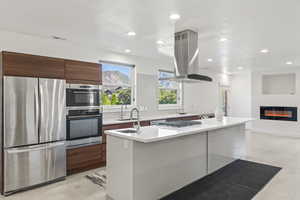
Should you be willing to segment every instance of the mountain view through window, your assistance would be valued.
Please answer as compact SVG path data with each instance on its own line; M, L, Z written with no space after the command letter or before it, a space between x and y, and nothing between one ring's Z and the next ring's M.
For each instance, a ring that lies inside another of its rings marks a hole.
M116 64L103 63L102 66L103 86L103 90L102 101L103 105L131 105L133 100L133 77L134 79L133 73L134 67L132 66L128 66L124 65Z

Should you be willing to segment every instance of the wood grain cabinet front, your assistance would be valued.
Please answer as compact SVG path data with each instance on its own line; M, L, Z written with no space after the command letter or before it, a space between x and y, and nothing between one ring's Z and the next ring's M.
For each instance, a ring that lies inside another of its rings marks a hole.
M65 60L65 75L67 82L72 83L77 83L96 84L102 84L102 74L101 65L97 63L93 63L78 61L69 60Z
M39 56L19 53L9 52L2 52L2 56L3 74L7 76L23 76L32 77L51 78L64 79L65 75L64 63L64 59L46 57L44 56Z
M76 148L67 150L67 173L68 175L88 170L105 166L106 154L103 153L105 149L104 144L97 144L95 145L94 145L83 147Z

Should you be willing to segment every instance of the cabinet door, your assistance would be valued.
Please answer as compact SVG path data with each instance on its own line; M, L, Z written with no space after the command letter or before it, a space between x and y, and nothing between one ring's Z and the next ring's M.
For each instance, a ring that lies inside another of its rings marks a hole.
M140 122L141 126L150 126L150 121L142 121Z
M24 54L9 52L3 52L3 67L4 75L15 76L39 77L48 78L53 78L64 79L64 60L62 59L45 57L43 56L39 56Z
M101 84L102 82L101 65L97 63L91 63L78 61L66 60L65 63L65 73L67 81L71 83L86 83L97 84Z
M95 144L97 145L93 145L84 147L80 147L72 149L68 149L67 152L67 174L72 174L85 171L96 168L101 167L105 165L103 157L103 144Z

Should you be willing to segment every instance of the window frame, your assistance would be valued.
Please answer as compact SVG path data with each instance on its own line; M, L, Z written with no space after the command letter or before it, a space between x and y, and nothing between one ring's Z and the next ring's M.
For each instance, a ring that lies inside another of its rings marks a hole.
M129 110L132 108L136 106L136 89L137 91L136 82L137 78L136 77L136 68L134 64L123 63L111 61L106 61L100 60L99 62L101 65L102 68L103 64L107 64L119 66L130 67L132 68L131 73L132 80L131 81L131 85L130 87L132 88L131 95L131 104L129 105L124 105L124 112L125 110ZM122 105L104 105L101 103L102 108L103 112L119 112L121 108ZM105 86L123 86L121 85L105 85L105 84L102 80L102 92L101 99L102 101L102 96L104 92ZM103 70L102 72L102 77L103 75ZM103 76L102 79L103 81Z
M177 94L177 104L161 104L159 103L160 95L160 90L163 89L171 89L173 88L168 88L160 87L159 80L160 76L160 72L164 72L171 73L175 75L175 73L176 72L162 69L159 69L157 75L158 73L157 88L157 100L158 110L167 110L178 109L182 109L183 107L183 86L182 82L178 83Z

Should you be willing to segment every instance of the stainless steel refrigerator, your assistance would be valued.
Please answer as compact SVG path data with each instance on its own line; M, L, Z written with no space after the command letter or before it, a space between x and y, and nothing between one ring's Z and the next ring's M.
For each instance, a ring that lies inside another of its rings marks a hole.
M65 101L65 80L6 76L5 75L3 85L4 104L3 111L3 132L4 155L4 194L9 194L33 186L61 179L66 176L66 152L65 148L66 128Z

